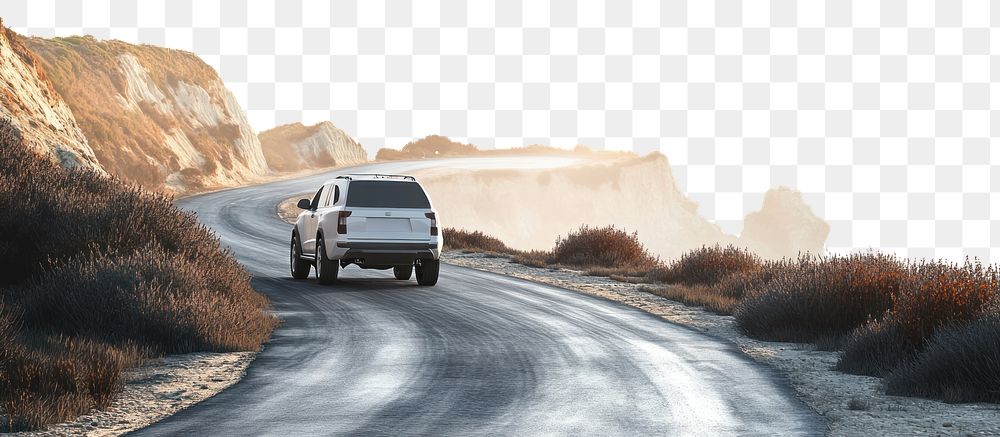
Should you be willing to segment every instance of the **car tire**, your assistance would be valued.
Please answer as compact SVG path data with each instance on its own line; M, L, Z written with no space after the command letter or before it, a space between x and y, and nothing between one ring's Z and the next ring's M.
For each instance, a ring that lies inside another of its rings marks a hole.
M308 278L311 267L311 263L301 257L301 247L297 235L293 234L291 239L290 248L290 268L292 277L299 280Z
M408 280L411 278L413 270L413 265L407 265L405 266L397 266L393 267L394 277L398 280Z
M329 285L334 283L338 278L340 263L336 260L331 260L327 258L324 241L322 235L317 236L316 265L316 274L319 284L324 285Z
M422 286L432 286L437 283L440 269L440 260L422 260L415 268L417 283Z

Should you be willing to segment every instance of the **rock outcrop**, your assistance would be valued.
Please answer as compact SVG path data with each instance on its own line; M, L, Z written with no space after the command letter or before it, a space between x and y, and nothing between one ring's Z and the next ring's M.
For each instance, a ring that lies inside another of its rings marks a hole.
M36 55L58 94L66 101L101 166L110 173L148 188L177 193L189 193L212 187L236 185L250 181L268 171L260 144L241 107L213 69L192 53L145 45L133 45L118 41L101 41L88 36L50 39L26 38L25 43Z
M821 253L830 231L830 226L814 214L809 206L804 202L800 193L784 187L767 191L761 210L749 214L745 217L743 230L740 236L740 244L754 249L758 254L766 258L794 257L800 252Z
M20 36L5 27L0 20L0 106L0 116L10 121L13 127L19 131L24 142L36 152L66 167L83 167L101 171L100 164L68 105L56 91L48 79L36 56L23 44Z
M279 126L259 134L259 138L265 159L272 171L287 172L308 169L351 166L367 163L367 153L363 147L349 135L328 121L309 126L298 123Z

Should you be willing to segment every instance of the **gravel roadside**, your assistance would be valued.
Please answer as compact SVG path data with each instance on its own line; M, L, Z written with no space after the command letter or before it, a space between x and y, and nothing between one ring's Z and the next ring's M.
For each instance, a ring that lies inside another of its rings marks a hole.
M194 353L169 356L153 360L138 368L129 371L125 387L121 395L107 410L90 412L73 421L49 426L43 430L17 434L27 436L117 436L145 427L216 394L239 381L256 354L252 352L236 352L232 353Z
M715 314L639 290L638 285L615 281L608 278L588 276L574 270L535 268L513 263L506 257L450 251L441 258L447 263L544 283L623 303L659 316L671 322L689 326L734 343L751 358L774 367L783 373L803 401L828 420L830 435L843 436L904 435L1000 435L1000 406L991 404L949 404L931 400L885 395L879 378L851 375L832 370L837 358L837 352L818 351L808 345L758 341L740 334L733 317Z

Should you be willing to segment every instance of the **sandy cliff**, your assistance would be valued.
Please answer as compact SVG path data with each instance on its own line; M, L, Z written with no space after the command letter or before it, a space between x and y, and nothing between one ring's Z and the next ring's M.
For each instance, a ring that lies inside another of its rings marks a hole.
M259 138L265 159L272 170L285 172L305 169L350 166L367 162L367 153L361 145L346 133L328 121L311 126L295 123L277 127L259 134Z
M594 226L614 225L638 233L640 240L655 254L665 258L673 258L688 250L707 244L731 244L748 247L769 257L794 256L800 251L821 251L828 229L792 191L785 190L769 193L762 212L750 215L746 239L727 234L699 214L697 204L681 192L675 181L667 157L655 153L641 158L627 158L587 164L582 166L543 170L519 170L428 172L419 175L440 213L443 226L479 230L495 236L518 249L550 249L557 237L584 224ZM764 233L756 229L775 227L781 229L776 233ZM795 231L782 233L787 228Z
M101 169L96 156L69 107L53 87L35 55L22 44L22 38L5 27L0 23L0 105L0 116L10 120L20 132L24 141L38 153L68 167L83 167Z
M67 102L101 165L110 173L150 188L179 193L197 191L208 187L240 184L266 173L268 169L257 137L248 122L245 113L211 67L191 53L151 46L129 44L118 41L99 41L89 36L51 39L26 38L26 45L36 54L55 89Z

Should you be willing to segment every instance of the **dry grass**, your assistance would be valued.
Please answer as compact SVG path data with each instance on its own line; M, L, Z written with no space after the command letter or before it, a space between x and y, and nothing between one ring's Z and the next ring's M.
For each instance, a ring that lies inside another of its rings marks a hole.
M518 252L509 247L497 238L485 234L479 231L467 231L463 229L444 228L442 232L445 250L460 250L471 253L485 253L512 255Z
M648 275L649 281L676 284L712 284L722 280L730 275L738 273L751 273L761 270L762 260L754 254L744 249L728 246L724 248L719 246L704 247L686 253L668 265L651 270Z
M756 338L773 341L811 342L832 337L845 336L870 319L880 317L892 306L892 301L908 271L905 264L890 255L868 253L828 257L803 256L796 262L790 262L778 269L766 287L748 293L734 311L738 325L749 335Z
M10 429L29 429L74 417L94 407L105 408L120 390L124 370L144 358L172 352L256 350L276 323L265 298L250 287L250 275L221 247L217 238L191 215L175 208L167 198L91 172L66 170L28 152L16 130L0 119L0 236L0 300L5 304L0 311L0 402L5 416L1 426Z
M701 307L714 313L726 315L731 314L733 310L738 303L740 299L729 296L716 290L713 286L701 284L689 285L676 284L678 285L644 285L640 287L640 290L663 297L690 305Z

